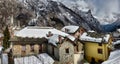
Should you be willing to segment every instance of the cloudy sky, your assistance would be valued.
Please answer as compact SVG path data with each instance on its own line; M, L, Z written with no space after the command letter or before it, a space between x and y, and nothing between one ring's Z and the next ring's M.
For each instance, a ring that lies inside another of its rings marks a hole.
M94 14L98 16L103 16L108 15L112 13L120 13L119 10L120 12L120 0L85 0L90 6L92 9Z

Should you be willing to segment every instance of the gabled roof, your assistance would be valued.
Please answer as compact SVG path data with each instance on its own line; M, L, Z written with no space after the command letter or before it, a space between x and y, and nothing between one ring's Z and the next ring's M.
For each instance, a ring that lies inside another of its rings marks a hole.
M57 34L54 34L54 35L48 38L48 42L54 45L54 46L58 46L57 45L59 42L59 36L61 36L61 38L63 41L66 37L67 38L72 41L74 42L76 38L70 35L69 35L65 37L62 36Z
M63 32L66 32L66 28L68 31L68 33L75 33L79 28L79 26L69 25L71 26L66 26L61 29Z
M80 37L80 40L87 41L97 42L100 43L104 41L106 44L109 40L110 36L109 34L99 34L92 31L87 32L83 33Z
M33 27L27 26L29 27L26 27L16 33L15 32L15 36L19 37L23 37L34 38L40 38L44 37L47 38L47 36L45 36L49 33L47 32L51 32L53 34L58 34L63 36L67 36L68 34L65 33L52 27L43 27L33 26L35 27L31 26Z

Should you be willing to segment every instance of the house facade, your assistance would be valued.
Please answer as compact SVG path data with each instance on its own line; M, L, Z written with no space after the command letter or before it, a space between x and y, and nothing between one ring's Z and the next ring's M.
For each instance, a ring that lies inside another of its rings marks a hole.
M87 33L83 33L83 34L80 38L83 42L84 44L85 58L88 62L92 62L92 61L101 63L102 62L108 59L108 57L110 53L110 48L109 47L111 46L112 42L111 36L108 34L98 34L94 32L89 32Z
M48 54L49 54L57 60L56 64L80 64L82 59L83 59L83 44L78 40L76 40L73 36L63 37L58 35L54 35L52 36L51 36L48 42L48 48L47 46L48 50ZM54 38L58 38L59 39L54 39Z
M25 28L19 31L14 34L14 35L15 36L10 39L11 45L10 45L13 58L16 57L20 57L32 55L35 55L43 53L48 53L53 58L56 60L55 64L81 64L83 59L84 54L83 45L79 39L72 35L70 35L61 31L58 30L51 27L25 27Z
M46 52L47 42L47 40L48 42L47 37L54 35L52 34L59 34L64 36L69 35L56 29L51 27L39 27L35 26L33 27L29 26L27 27L26 27L22 29L14 34L14 35L15 36L10 39L11 45L10 45L12 49L12 55L15 56L24 56L33 54L37 54L41 53Z
M79 26L69 25L71 26L66 26L61 29L62 31L71 35L75 37L75 38L79 38L80 36L81 35L86 31L83 27Z
M17 38L13 38L9 41L11 41L12 50L11 48L12 56L16 56L14 57L18 56L18 57L30 55L38 54L46 52L46 48L47 44L46 46L47 40L44 38L40 38L42 39L38 38L39 39L32 38L27 38L15 37Z

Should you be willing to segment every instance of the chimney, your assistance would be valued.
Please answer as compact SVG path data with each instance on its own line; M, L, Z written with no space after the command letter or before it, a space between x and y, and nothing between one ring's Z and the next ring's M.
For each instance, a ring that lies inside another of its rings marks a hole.
M65 29L65 33L68 33L69 30L66 28Z
M61 43L62 41L62 36L60 34L58 37L58 42Z
M84 29L85 28L80 28L80 35L81 35L85 32Z
M49 37L53 35L51 31L49 31L47 35L47 37Z

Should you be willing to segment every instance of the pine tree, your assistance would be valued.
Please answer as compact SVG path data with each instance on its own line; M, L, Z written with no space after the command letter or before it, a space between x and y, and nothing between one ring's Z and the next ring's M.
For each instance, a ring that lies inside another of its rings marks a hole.
M4 49L8 48L10 44L9 39L10 39L10 35L9 31L8 26L7 26L4 31L3 33L4 33L3 45Z

